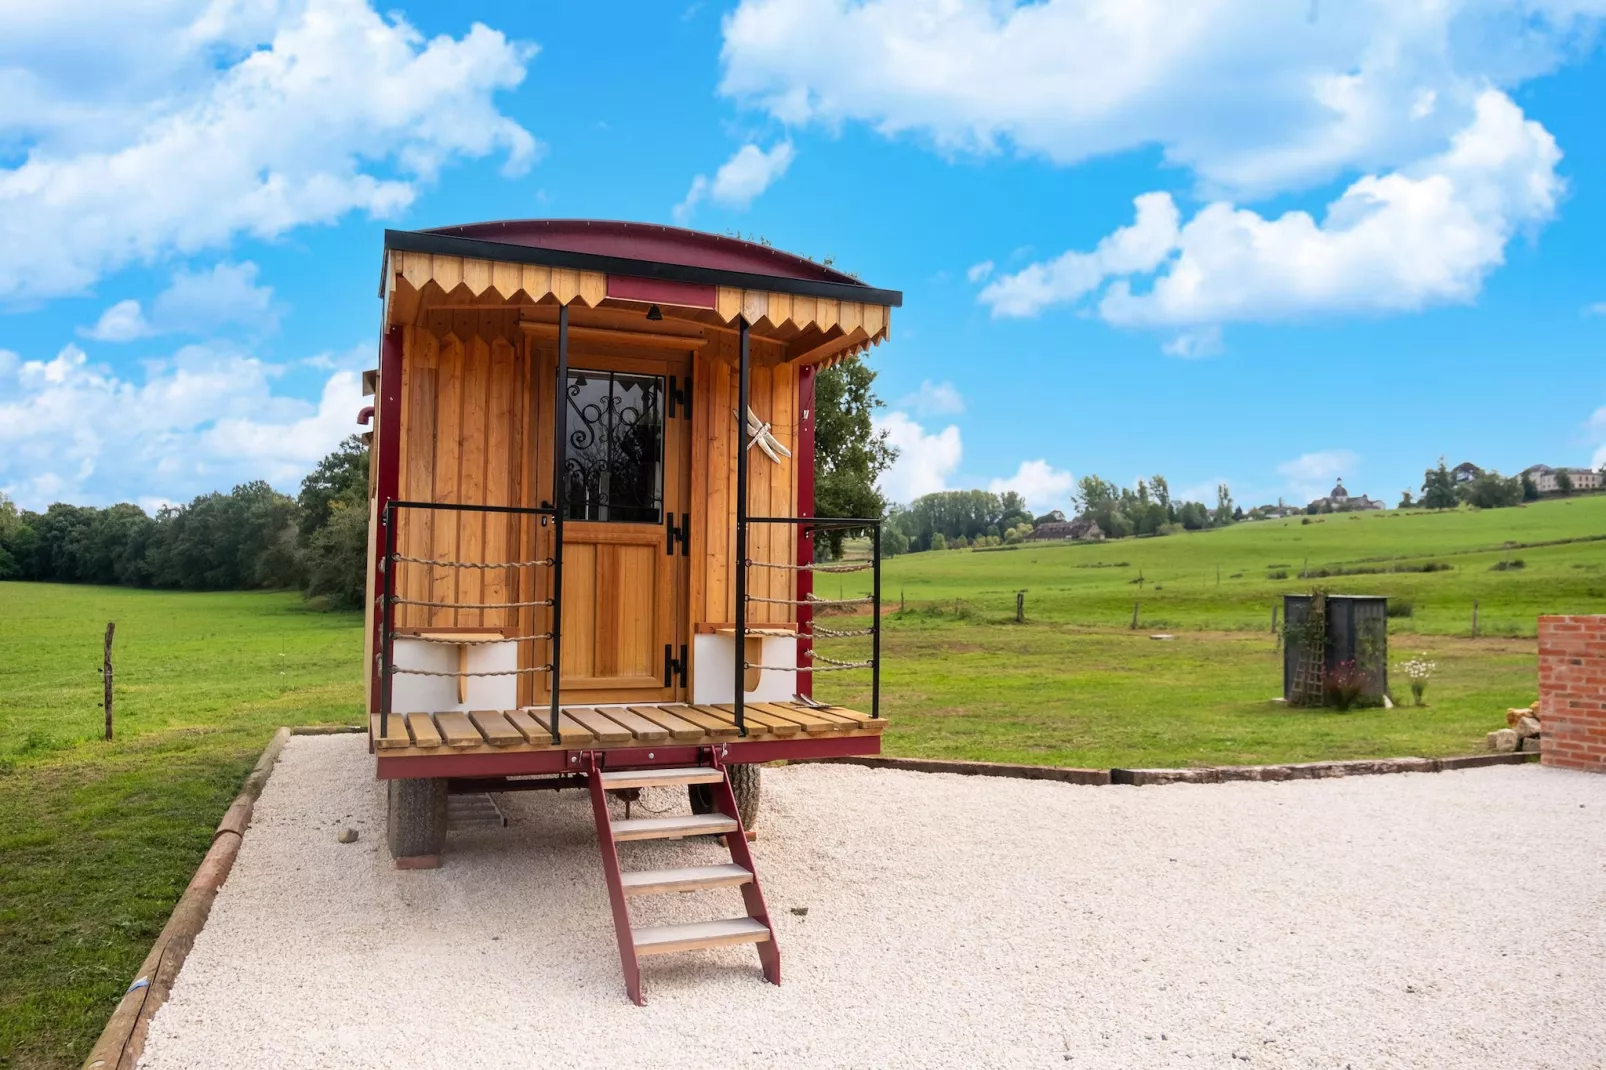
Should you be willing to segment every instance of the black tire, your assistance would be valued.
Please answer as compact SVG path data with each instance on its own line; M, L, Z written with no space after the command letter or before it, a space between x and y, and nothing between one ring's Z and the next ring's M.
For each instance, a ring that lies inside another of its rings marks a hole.
M409 778L388 780L387 841L392 858L409 858L438 855L443 851L447 829L447 780L440 778Z
M753 764L739 764L726 767L742 824L745 831L753 831L758 821L761 797L760 766ZM706 814L714 811L712 785L696 784L688 786L689 799L693 813Z

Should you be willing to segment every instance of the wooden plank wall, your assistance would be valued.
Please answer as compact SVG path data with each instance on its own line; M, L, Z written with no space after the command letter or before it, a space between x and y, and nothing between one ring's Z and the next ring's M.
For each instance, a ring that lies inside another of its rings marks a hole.
M535 500L529 440L536 404L528 356L505 338L435 336L426 330L408 327L404 339L400 495L403 500L461 504L530 505ZM413 558L484 563L533 559L536 526L527 519L495 514L406 509L398 522L398 553ZM536 569L467 569L405 563L397 566L397 592L414 601L485 603L535 600L544 582ZM512 634L533 634L532 611L460 609L398 606L395 619L398 628L501 628Z
M714 344L698 354L695 363L694 435L692 463L693 561L706 561L706 567L693 570L691 597L693 624L728 624L734 621L734 540L738 393L739 385L733 345ZM797 435L797 369L780 362L756 343L750 375L750 405L760 420L770 423L776 439L795 454ZM795 458L782 457L778 465L753 445L749 451L748 513L752 516L791 516L797 513ZM793 526L753 525L749 526L749 555L752 560L788 564L794 562L797 533ZM795 598L795 574L791 569L749 568L748 593L758 596L785 599ZM782 623L796 620L794 607L754 603L749 606L750 623Z

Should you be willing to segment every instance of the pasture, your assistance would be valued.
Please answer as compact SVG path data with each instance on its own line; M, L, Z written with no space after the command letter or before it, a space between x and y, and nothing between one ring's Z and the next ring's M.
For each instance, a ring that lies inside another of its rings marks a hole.
M1606 600L1606 494L1536 502L1520 508L1436 513L1416 510L1342 514L1243 523L1221 530L1099 543L1024 543L1015 548L929 552L893 558L884 569L883 597L890 604L952 609L956 599L983 621L1013 618L1016 591L1026 590L1028 619L1114 629L1129 625L1136 601L1141 628L1269 632L1271 607L1286 593L1306 593L1315 584L1337 593L1380 594L1410 604L1411 616L1392 620L1391 632L1469 636L1474 601L1480 604L1480 635L1534 636L1535 617L1543 613L1601 612ZM822 585L821 595L835 595L834 577ZM1432 563L1440 571L1410 571Z
M1223 764L1474 751L1508 706L1534 698L1533 618L1541 612L1606 612L1606 495L1482 513L1344 515L1240 525L1223 531L1094 545L1030 544L1002 552L951 551L898 557L886 565L883 709L894 718L887 753L1082 766ZM194 594L10 583L0 588L0 1067L68 1067L80 1062L211 840L213 827L276 725L360 721L361 618L308 611L292 593ZM1412 615L1390 620L1392 662L1424 650L1440 664L1425 707L1351 712L1292 711L1270 701L1280 690L1280 665L1268 615L1280 593L1307 591L1316 582L1334 591L1383 594L1412 603ZM117 620L117 739L100 741L100 651L105 621ZM820 678L819 695L853 704L867 702L867 686L843 674ZM1300 570L1396 569L1431 561L1451 566L1436 572L1379 571L1302 581ZM1479 601L1485 639L1468 638L1472 601ZM1014 592L1027 590L1027 622L1014 624ZM821 577L820 594L834 595L838 577ZM1129 629L1133 601L1140 602L1140 629ZM1147 638L1161 629L1177 636L1166 643ZM842 577L846 594L864 578Z

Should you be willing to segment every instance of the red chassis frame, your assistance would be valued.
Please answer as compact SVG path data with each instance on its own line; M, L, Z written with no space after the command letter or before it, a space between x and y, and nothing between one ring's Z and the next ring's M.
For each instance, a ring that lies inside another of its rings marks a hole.
M378 779L500 777L586 771L588 756L594 754L600 769L639 769L659 766L676 767L699 764L700 753L711 746L717 748L721 764L761 763L780 760L875 755L881 752L880 734L848 736L815 736L806 738L723 741L649 747L584 748L510 752L387 757L381 751L377 759Z

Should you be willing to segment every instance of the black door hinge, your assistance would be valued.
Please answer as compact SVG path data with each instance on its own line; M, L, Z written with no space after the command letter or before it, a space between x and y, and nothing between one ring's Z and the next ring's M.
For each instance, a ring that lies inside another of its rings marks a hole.
M679 542L681 556L689 556L689 542L690 526L688 513L682 513L679 528L675 523L675 519L673 513L666 513L666 555L674 555L677 541Z
M689 420L692 414L692 379L689 374L682 379L675 376L670 375L667 396L667 414L669 419L677 418L677 404L683 411L682 415Z
M679 649L679 658L675 659L672 644L664 644L664 664L663 683L666 688L675 686L678 677L678 685L683 689L686 685L686 675L688 663L687 648L683 643Z

